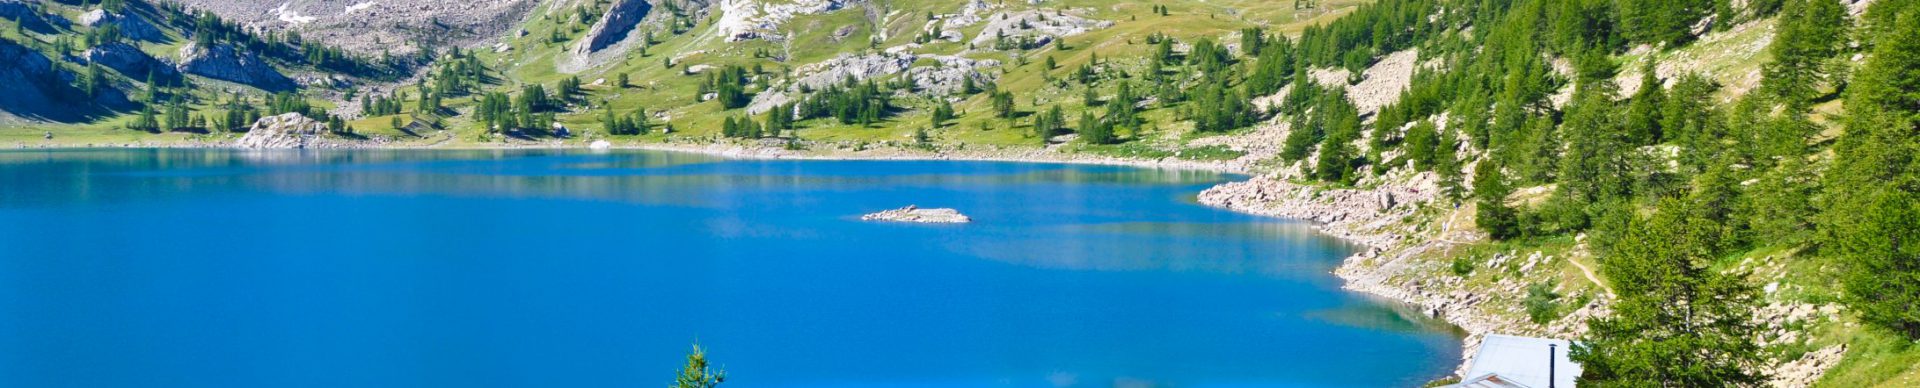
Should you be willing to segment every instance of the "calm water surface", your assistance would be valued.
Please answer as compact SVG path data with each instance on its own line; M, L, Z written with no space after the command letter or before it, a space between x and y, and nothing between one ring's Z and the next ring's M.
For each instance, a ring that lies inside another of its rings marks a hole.
M417 151L259 152L212 150L0 151L0 387L665 387L696 340L729 372L728 387L880 386L1408 386L1445 374L1459 355L1453 334L1340 289L1328 271L1352 248L1297 223L1235 214L1193 204L1194 193L1235 176L1111 167L969 162L739 161L673 153L556 151ZM977 222L959 226L862 223L857 215L907 205L960 208Z

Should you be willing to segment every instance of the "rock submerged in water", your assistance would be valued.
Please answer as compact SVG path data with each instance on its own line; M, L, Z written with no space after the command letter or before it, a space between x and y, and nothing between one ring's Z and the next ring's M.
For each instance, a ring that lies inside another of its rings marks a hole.
M861 217L861 221L903 222L920 223L968 223L972 220L967 216L954 209L948 208L935 208L925 209L910 205L903 208L868 214Z

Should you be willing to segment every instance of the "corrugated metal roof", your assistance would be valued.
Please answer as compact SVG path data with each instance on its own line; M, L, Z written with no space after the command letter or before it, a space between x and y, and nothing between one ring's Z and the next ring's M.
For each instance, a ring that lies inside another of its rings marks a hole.
M1458 384L1446 386L1446 388L1532 388L1508 380L1497 374L1488 374L1468 379Z
M1580 372L1580 366L1568 358L1571 342L1564 340L1498 335L1488 335L1480 345L1472 363L1465 376L1482 376L1495 374L1509 381L1531 388L1574 388L1576 379ZM1549 386L1549 352L1552 344L1553 383Z

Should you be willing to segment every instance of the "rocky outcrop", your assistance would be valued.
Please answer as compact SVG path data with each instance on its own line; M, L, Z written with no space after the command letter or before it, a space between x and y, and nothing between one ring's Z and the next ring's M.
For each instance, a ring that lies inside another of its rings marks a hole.
M325 124L296 113L288 113L276 116L264 117L254 123L243 137L234 143L235 147L250 149L295 149L318 148L348 148L356 146L355 142L331 136Z
M191 43L179 50L177 69L182 72L214 79L238 83L256 87L268 91L283 91L293 89L296 84L254 53L238 50L226 45L201 46L196 43Z
M66 27L66 20L56 15L42 15L37 12L26 3L20 0L0 0L0 17L20 23L22 27L39 33L56 33L56 27Z
M818 90L841 84L848 79L859 81L896 74L903 74L915 82L917 92L935 95L950 95L958 92L964 85L967 78L972 78L976 85L988 85L996 79L994 74L981 70L999 66L1001 62L994 60L977 60L958 56L936 55L919 55L903 50L890 50L882 53L859 55L847 54L796 69L795 74L805 74L790 83L757 95L749 105L749 111L757 114L787 103L800 100L800 90ZM927 66L914 66L918 62L932 62Z
M42 120L65 121L87 118L101 108L116 109L129 105L128 101L120 90L108 85L101 85L89 99L86 92L74 87L75 75L62 71L48 58L39 52L5 39L0 39L0 65L0 85L6 85L4 92L0 92L0 114L28 120Z
M904 222L915 223L970 223L971 218L954 209L948 208L920 208L910 205L903 208L868 214L861 217L862 221Z
M87 50L81 55L88 61L112 69L126 76L136 79L145 79L150 75L155 79L169 80L178 76L178 71L171 65L151 57L144 52L126 43L112 43L104 45L97 46Z
M437 47L472 47L480 42L497 38L518 28L530 13L542 3L570 3L566 1L512 0L460 1L436 0L167 0L194 9L212 12L226 19L252 28L277 29L297 27L303 37L365 54L376 55L384 51L399 54L416 53L419 44L428 42Z
M1059 11L1048 11L1031 10L1011 13L1000 13L989 17L985 27L971 42L978 47L990 47L1001 37L1014 38L1019 37L1030 38L1037 45L1045 45L1058 38L1076 35L1113 26L1114 22L1094 20Z
M730 42L757 39L778 39L782 37L781 30L785 23L797 16L827 13L845 8L850 4L859 0L796 0L789 3L773 3L751 0L722 0L719 6L721 13L720 19L715 23L715 29Z
M97 9L80 16L79 23L86 26L97 28L107 25L113 25L120 31L121 35L131 39L154 42L165 40L165 35L156 27L143 18L133 15L109 12Z
M653 5L647 0L620 0L608 10L606 15L590 29L580 45L576 50L585 53L598 52L624 40L630 35L651 12Z

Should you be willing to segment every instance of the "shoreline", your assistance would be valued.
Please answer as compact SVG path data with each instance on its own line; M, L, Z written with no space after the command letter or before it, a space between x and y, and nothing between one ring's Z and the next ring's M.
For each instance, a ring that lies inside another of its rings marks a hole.
M982 150L930 151L899 148L879 148L855 151L774 148L720 143L632 143L614 145L608 150L637 150L697 154L731 159L754 160L879 161L960 161L1067 164L1180 170L1245 175L1242 179L1216 184L1196 194L1200 205L1251 215L1308 222L1316 231L1362 248L1347 257L1330 273L1340 280L1344 290L1412 308L1465 334L1461 342L1462 354L1452 377L1464 372L1480 339L1501 325L1469 308L1470 304L1437 301L1405 287L1389 284L1392 274L1374 262L1396 252L1401 259L1454 243L1445 236L1451 229L1432 237L1405 230L1388 229L1432 201L1431 177L1405 176L1396 178L1413 184L1383 184L1371 189L1335 189L1297 184L1255 167L1251 161L1194 161L1171 157L1157 160L1062 153L1043 148L1018 148ZM385 144L326 150L585 150L587 146L562 144L507 144L494 146ZM9 148L17 150L126 149L244 149L225 144L147 142L126 144L47 144Z

